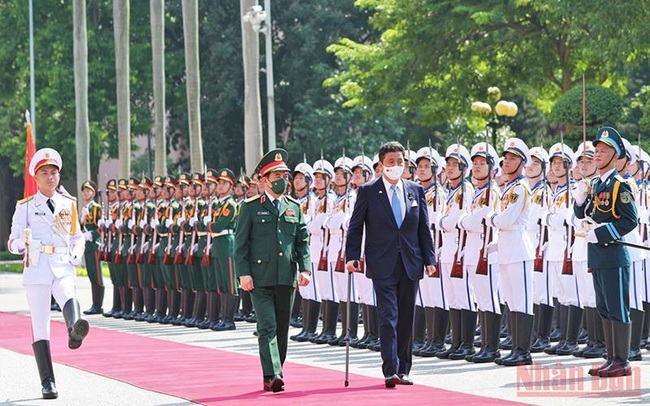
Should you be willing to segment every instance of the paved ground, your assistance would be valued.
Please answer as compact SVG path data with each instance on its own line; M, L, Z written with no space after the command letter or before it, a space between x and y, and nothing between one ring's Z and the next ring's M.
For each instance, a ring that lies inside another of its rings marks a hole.
M634 380L592 380L586 373L592 362L572 357L554 357L547 355L534 355L535 369L523 369L500 367L492 364L476 365L461 361L450 361L415 357L411 374L417 385L427 385L477 395L541 405L564 405L568 402L597 405L650 403L650 370L648 366L649 352L645 360L634 364L635 370ZM76 405L107 404L174 405L191 404L185 400L139 389L127 384L61 365L55 365L60 396L57 401L44 401L40 399L40 387L33 357L17 354L3 349L0 341L0 403L22 405L55 404ZM256 354L256 340L253 334L254 324L238 323L236 331L216 332L178 327L111 319L99 316L90 316L90 325L193 345L249 354ZM341 371L341 386L344 382L345 348L290 342L288 361ZM27 305L19 275L0 272L0 310L27 314ZM363 350L350 349L350 371L361 375L381 377L381 363L379 353ZM83 309L90 306L90 287L87 278L78 278L77 290ZM113 298L109 280L105 298ZM53 313L53 319L62 319L60 313Z

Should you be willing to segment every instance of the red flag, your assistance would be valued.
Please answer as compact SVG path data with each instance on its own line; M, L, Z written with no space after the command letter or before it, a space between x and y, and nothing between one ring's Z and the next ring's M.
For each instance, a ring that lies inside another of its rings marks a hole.
M29 111L26 111L25 115L26 119L26 144L25 167L24 190L24 198L30 196L34 195L37 191L37 186L36 181L34 177L30 175L29 170L29 166L32 159L35 153L35 145Z

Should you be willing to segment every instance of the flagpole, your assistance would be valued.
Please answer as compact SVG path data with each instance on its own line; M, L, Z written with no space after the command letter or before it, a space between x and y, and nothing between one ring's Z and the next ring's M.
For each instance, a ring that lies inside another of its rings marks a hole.
M36 125L35 102L35 88L34 65L34 44L33 29L34 31L33 22L33 0L29 0L29 36L30 58L30 105L31 117L32 133L35 142L36 136Z

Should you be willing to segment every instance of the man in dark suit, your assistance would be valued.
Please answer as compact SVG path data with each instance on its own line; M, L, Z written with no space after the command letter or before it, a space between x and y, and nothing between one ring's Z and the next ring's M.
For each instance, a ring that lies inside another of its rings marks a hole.
M357 199L350 221L346 246L347 268L350 272L359 270L358 262L361 256L361 243L365 226L365 259L368 278L372 279L375 287L379 317L379 330L383 371L387 388L393 388L397 384L413 385L413 381L409 377L412 358L412 335L416 294L419 281L426 267L427 276L435 274L435 257L424 193L421 186L413 182L401 179L405 158L405 148L397 142L388 142L379 149L379 163L382 169L382 177L359 187Z

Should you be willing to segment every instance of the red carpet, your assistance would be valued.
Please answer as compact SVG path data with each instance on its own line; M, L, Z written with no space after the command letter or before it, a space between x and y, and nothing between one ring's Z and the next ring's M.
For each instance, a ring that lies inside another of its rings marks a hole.
M72 351L67 348L67 333L62 322L52 322L52 354L55 362L128 383L141 388L209 405L220 403L244 405L261 404L304 405L360 405L431 404L436 400L443 400L445 404L479 405L512 404L516 403L417 385L410 387L402 386L392 390L383 389L383 380L351 374L349 388L343 387L344 373L321 368L290 363L285 364L284 372L287 391L275 394L262 391L261 368L256 354L251 356L177 343L93 327L80 350ZM29 317L0 311L0 347L23 354L32 355L31 342L31 326Z

